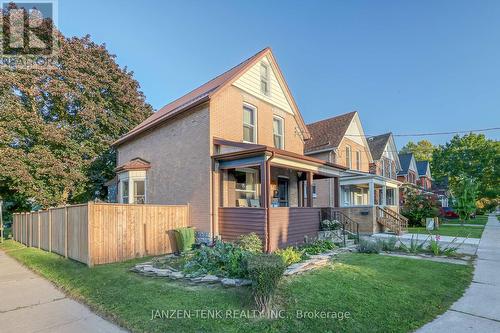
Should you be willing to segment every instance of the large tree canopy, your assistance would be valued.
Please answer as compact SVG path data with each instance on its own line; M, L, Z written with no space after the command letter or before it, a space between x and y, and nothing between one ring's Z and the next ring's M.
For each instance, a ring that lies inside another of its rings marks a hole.
M499 179L500 181L500 142L488 139L482 134L475 134L471 133L463 136L456 135L446 144L438 147L433 154L433 159L431 164L433 177L438 181L447 177L452 191L459 192L460 180L464 177L470 178L477 183L478 189L478 198L497 198L500 194Z
M409 141L406 145L401 148L400 153L413 153L417 161L431 161L433 153L436 148L430 141L426 140L421 140L416 143Z
M87 36L83 38L67 38L58 34L59 52L55 69L46 71L0 68L0 197L26 200L43 206L47 206L70 202L79 202L104 195L103 182L112 177L115 164L115 153L109 148L112 142L149 116L152 111L131 72L118 66L113 55L109 54L105 46L96 44Z

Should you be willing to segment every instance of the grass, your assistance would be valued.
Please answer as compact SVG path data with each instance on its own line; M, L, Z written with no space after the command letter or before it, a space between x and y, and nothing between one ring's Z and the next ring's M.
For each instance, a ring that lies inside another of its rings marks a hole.
M37 249L24 247L12 241L6 241L0 248L19 261L48 279L73 297L82 300L97 312L106 316L124 327L137 332L294 332L335 332L339 331L362 332L405 332L412 331L444 312L450 305L462 295L472 278L472 266L466 266L376 255L356 254L344 254L333 265L305 274L284 279L277 293L277 303L279 308L286 311L284 318L274 320L241 318L207 319L196 318L170 319L151 319L152 310L224 310L253 310L249 288L225 289L219 286L194 286L161 278L149 278L127 271L136 263L145 259L88 268L82 264ZM296 312L309 311L349 312L349 319L296 318Z
M457 237L481 238L484 228L485 227L467 226L445 226L441 225L438 230L429 231L424 227L408 227L408 233L424 234L427 235L430 233L434 235L448 236Z
M488 216L484 215L477 215L476 218L464 221L459 219L449 219L443 218L441 223L446 224L462 224L462 223L466 224L485 225L487 225L486 224L488 220Z

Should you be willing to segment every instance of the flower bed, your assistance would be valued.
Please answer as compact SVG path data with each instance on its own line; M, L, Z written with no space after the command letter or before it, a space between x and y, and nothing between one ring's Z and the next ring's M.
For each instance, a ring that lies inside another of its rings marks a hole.
M178 255L173 254L155 258L150 262L142 263L135 266L130 270L147 276L166 277L172 279L185 281L191 283L199 283L210 284L219 283L226 287L235 287L251 285L248 275L247 265L248 259L262 252L262 243L255 234L242 236L236 244L218 241L212 246L202 246L197 249ZM338 249L331 241L323 240L318 240L298 247L289 247L285 249L276 251L276 255L280 256L287 267L283 275L290 275L297 274L327 265L337 253L349 251L345 249Z

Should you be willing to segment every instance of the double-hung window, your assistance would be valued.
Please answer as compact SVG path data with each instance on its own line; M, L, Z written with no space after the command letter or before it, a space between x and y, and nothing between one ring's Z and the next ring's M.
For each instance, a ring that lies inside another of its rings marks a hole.
M136 204L144 204L145 202L145 180L134 180L134 199L133 203Z
M269 71L269 67L266 63L262 62L260 66L260 78L261 92L265 95L269 95L270 93L270 88Z
M351 148L350 146L346 146L345 150L346 158L346 167L350 169L352 169L352 163Z
M284 149L284 122L283 118L274 115L273 120L273 136L274 144L275 148L282 149Z
M256 108L252 107L248 105L244 105L243 108L243 141L252 143L256 143Z
M121 194L122 199L121 202L124 203L129 203L129 181L127 180L125 180L121 182Z
M356 168L357 170L361 170L361 153L360 151L356 151Z

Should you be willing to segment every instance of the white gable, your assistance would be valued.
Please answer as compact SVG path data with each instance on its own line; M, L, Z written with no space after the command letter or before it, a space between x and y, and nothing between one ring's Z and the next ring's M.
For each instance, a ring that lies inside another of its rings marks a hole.
M276 74L277 68L270 62L268 57L266 56L249 69L233 83L233 85L252 95L265 101L289 113L294 114L293 109L287 98L285 90L280 84ZM270 92L269 96L262 93L260 86L260 71L261 61L267 64L271 70L270 75Z
M364 140L363 142L364 134L362 130L362 129L355 120L354 118L353 118L345 134L345 137L350 140L355 142L361 145L365 145Z
M415 159L412 157L410 162L409 169L410 170L414 171L418 176L418 170L417 168Z
M394 161L396 164L396 171L400 171L401 169L398 152L393 138L391 134L385 148L383 154L383 156Z

